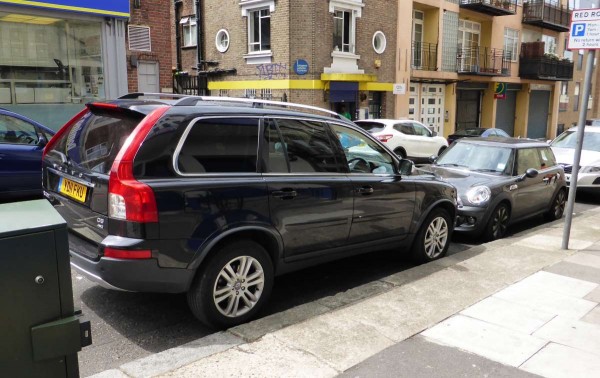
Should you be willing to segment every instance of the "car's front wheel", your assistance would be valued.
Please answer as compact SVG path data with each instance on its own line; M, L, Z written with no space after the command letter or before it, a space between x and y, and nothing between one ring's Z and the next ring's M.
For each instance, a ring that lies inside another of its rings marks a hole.
M395 154L402 159L405 159L407 157L407 153L406 152L402 147L399 147L394 150L394 152Z
M453 226L452 220L450 214L445 210L441 208L436 208L429 214L419 230L414 240L412 254L415 261L419 263L424 263L438 259L442 257L446 254L449 247Z
M252 318L261 308L269 297L273 283L273 264L266 250L260 245L250 240L243 240L226 245L218 250L197 275L187 295L189 307L194 315L202 322L210 326L221 328L231 327L245 322Z
M485 241L491 241L502 238L506 233L510 219L510 211L507 205L501 202L494 210L486 226L483 237Z
M561 219L564 213L567 195L565 189L561 189L555 196L551 204L551 206L547 213L544 214L546 219L550 221Z

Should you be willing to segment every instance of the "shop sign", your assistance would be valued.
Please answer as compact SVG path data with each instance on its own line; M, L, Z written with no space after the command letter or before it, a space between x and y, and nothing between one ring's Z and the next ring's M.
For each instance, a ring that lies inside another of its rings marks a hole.
M507 87L506 83L497 82L499 83L495 83L495 87L494 96L495 99L505 99L506 97L506 87Z
M94 14L112 17L123 17L128 18L130 14L129 0L104 0L100 1L96 0L60 0L48 1L38 0L34 1L26 0L2 0L0 4L7 4L49 9Z

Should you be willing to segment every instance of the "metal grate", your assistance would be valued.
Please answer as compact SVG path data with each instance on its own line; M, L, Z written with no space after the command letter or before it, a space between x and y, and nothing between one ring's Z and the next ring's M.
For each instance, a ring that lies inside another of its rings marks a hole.
M128 25L129 50L144 51L151 51L151 44L150 27L144 26L132 25Z

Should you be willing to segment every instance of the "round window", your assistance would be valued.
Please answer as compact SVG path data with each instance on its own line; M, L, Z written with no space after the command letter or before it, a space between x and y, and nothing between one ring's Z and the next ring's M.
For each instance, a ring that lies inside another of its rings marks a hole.
M223 53L227 51L229 47L229 43L230 39L229 34L226 29L222 29L217 32L215 40L216 47L218 51Z
M372 44L373 42L373 47L376 53L381 54L385 51L386 47L386 38L383 32L379 31L377 31L373 36Z

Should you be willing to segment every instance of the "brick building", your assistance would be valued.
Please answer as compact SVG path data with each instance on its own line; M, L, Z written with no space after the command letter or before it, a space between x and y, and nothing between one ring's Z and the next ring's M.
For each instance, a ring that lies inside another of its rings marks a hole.
M302 103L340 111L343 105L355 117L394 117L394 99L392 93L396 70L397 1L375 0L367 2L360 0L306 0L302 1L286 0L184 0L176 7L175 18L179 43L178 68L190 75L205 77L211 95L264 98ZM199 5L199 23L196 19L195 4Z
M173 54L174 38L173 34L174 26L172 21L173 3L167 0L153 1L130 0L130 18L127 27L126 47L128 92L172 92L172 72L174 59Z

